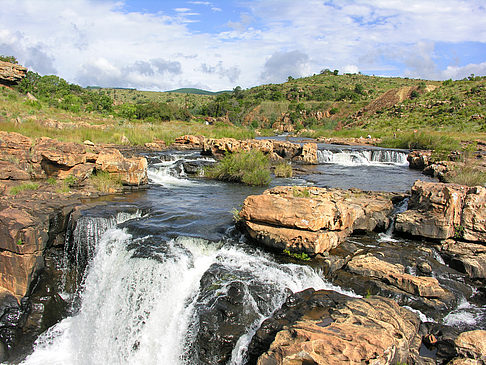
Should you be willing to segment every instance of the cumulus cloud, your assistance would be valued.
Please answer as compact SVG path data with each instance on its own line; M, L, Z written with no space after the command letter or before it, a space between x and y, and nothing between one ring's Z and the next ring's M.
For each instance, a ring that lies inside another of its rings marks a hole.
M42 74L55 73L71 82L77 82L84 86L94 84L163 90L194 85L206 85L212 90L232 89L236 82L244 88L264 82L280 82L291 76L295 77L316 73L325 68L382 74L428 78L446 78L467 73L482 74L486 59L469 60L459 51L457 59L439 59L434 45L447 43L452 46L472 42L484 44L486 37L486 11L482 0L441 0L441 6L434 0L328 0L309 0L302 2L291 0L256 0L249 2L227 2L222 13L218 3L210 1L185 1L175 12L173 7L155 13L127 11L122 0L77 0L68 4L61 0L2 0L3 7L12 10L0 13L0 53L14 55L25 65ZM236 21L233 14L224 19L226 9L238 10ZM212 25L205 31L204 22L220 22ZM196 17L197 12L192 10L201 10L205 17Z
M200 71L207 74L214 74L219 75L220 78L227 78L230 82L235 83L238 79L242 71L237 67L231 67L227 68L223 67L223 64L220 60L216 65L212 66L205 63L200 65Z
M261 75L261 79L265 82L275 83L285 81L290 76L295 77L299 77L308 72L308 66L309 56L302 52L296 50L288 52L275 52L265 63L263 72Z

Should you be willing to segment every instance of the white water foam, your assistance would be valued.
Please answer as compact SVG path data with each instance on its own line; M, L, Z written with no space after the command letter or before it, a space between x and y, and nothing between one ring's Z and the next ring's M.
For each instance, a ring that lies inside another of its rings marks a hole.
M457 308L449 313L445 318L444 316L443 322L445 325L457 327L461 328L462 327L468 326L472 327L477 325L486 315L486 307L478 307L468 302L465 298L461 298L461 300Z
M133 247L145 239L134 240L125 230L115 228L107 230L98 243L93 260L89 265L83 292L81 307L77 315L65 319L41 335L36 342L34 352L23 362L28 365L53 364L81 365L95 364L191 364L190 360L184 360L184 345L187 341L188 330L193 320L201 277L214 262L236 271L249 271L254 281L270 285L277 294L272 297L270 307L277 310L286 298L286 287L295 292L309 287L340 290L323 280L308 266L277 264L264 255L250 255L238 248L213 244L201 239L183 237L167 243L167 253L154 255L150 258L134 255ZM260 313L260 318L253 324L247 334L241 337L233 353L232 364L242 363L248 343L259 324L271 313Z
M378 165L385 166L389 165L402 166L408 166L407 158L408 154L404 152L392 150L339 150L335 151L329 150L318 150L318 162L322 164L326 163L343 165L344 166L373 166Z
M187 179L182 165L178 165L175 163L161 163L148 168L147 173L149 179L152 183L164 186L165 187L190 186L197 184L193 181Z

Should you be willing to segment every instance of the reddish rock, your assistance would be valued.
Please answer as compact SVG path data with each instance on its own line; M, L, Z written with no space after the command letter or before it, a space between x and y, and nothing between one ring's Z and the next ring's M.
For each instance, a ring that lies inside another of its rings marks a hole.
M380 193L366 193L356 190L350 190L298 187L277 187L267 190L262 194L247 197L239 214L246 231L251 237L264 245L280 249L284 248L298 252L304 251L311 254L324 253L335 247L354 230L373 230L378 227L385 228L388 224L388 215L393 209L392 194Z
M177 149L198 149L202 147L205 137L201 136L188 135L184 135L175 139L174 143L170 146Z
M0 161L0 180L30 180L31 178L30 174L26 171L19 168L19 165L8 161Z
M445 239L455 237L473 241L484 242L486 237L486 187L470 187L461 185L416 181L411 190L411 197L409 203L409 209L396 217L395 227L396 231L418 236L436 239Z
M39 139L33 149L34 156L32 159L33 162L38 162L48 164L54 166L46 167L49 171L46 171L48 175L55 174L59 169L65 167L70 168L76 165L86 163L86 148L82 145L74 143L61 142L47 137L43 137Z
M411 294L423 297L440 299L444 301L450 301L454 298L450 292L442 288L435 277L416 276L405 273L404 267L399 264L392 264L379 259L371 255L359 255L354 257L348 262L347 267L348 271L355 274L367 277L375 278Z
M147 160L143 157L139 157L125 158L117 149L107 149L100 152L96 161L96 169L118 175L123 185L128 185L137 186L146 184L148 182L147 171Z
M304 163L309 164L317 164L317 145L314 143L309 143L302 146L298 144L285 141L259 140L254 139L241 141L231 138L223 138L221 139L205 139L202 144L202 153L217 157L221 157L228 153L233 153L241 151L259 150L270 156L271 159L277 160L282 158Z
M26 75L28 69L20 65L8 62L0 61L0 83L8 85L16 84L22 80Z
M478 363L482 364L486 363L486 330L475 330L473 331L463 332L456 338L455 343L456 349L458 353L462 358L474 360L478 361Z
M414 314L398 305L393 300L379 297L372 297L365 299L350 299L344 303L332 308L316 307L296 320L290 325L280 330L276 335L268 350L258 358L257 365L284 364L386 364L407 363L418 357L418 349L420 345L420 338L417 334L420 322ZM314 294L319 295L320 291Z

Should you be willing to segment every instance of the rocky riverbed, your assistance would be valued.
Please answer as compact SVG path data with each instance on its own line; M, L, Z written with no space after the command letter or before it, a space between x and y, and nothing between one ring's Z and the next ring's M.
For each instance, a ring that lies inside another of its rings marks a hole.
M196 147L214 156L230 149L262 148L277 159L288 158L297 163L307 163L318 147L262 142L208 141L185 136L176 142L177 148L188 152L149 152L166 147L159 144L143 151L143 158L125 156L112 146L74 145L43 139L35 141L13 134L2 134L0 146L6 169L0 201L1 243L0 360L19 361L32 351L32 342L44 329L27 364L40 358L69 363L80 356L89 363L104 362L136 363L158 361L177 363L323 364L328 363L485 363L486 295L484 288L486 265L485 232L485 188L416 181L409 192L391 193L294 185L301 180L276 180L268 191L190 177L190 168L212 162L192 149ZM125 194L106 199L89 185L88 176L100 170L117 175L125 185ZM12 186L36 178L55 177L60 185L67 176L75 174L79 184L67 193L41 179L37 190L8 194ZM234 229L230 210L241 203L237 225L243 233ZM151 180L146 190L127 194L134 187L145 187L147 174ZM55 347L62 343L70 343L65 350ZM80 338L73 341L72 330Z

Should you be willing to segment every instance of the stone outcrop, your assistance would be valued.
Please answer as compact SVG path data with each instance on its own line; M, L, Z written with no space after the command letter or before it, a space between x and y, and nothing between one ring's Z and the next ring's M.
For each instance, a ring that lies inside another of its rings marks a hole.
M407 211L398 215L396 219L395 230L402 233L434 239L446 239L454 237L475 242L486 242L486 187L469 187L461 185L416 181L411 190L411 197Z
M134 186L143 185L148 182L147 171L147 159L138 157L126 158L116 149L109 150L102 150L99 154L96 160L96 169L100 171L105 171L117 176L124 185L130 185Z
M453 361L465 361L462 363L473 363L482 364L486 363L486 330L475 330L461 333L455 340L456 350L460 358Z
M303 145L286 141L258 140L254 139L250 140L244 140L240 141L232 138L223 138L221 139L205 139L202 144L202 153L208 155L218 158L223 156L227 153L234 153L240 151L260 150L274 160L288 159L294 161L309 164L317 164L317 145L314 143L307 143Z
M450 266L459 271L467 274L471 279L486 279L486 245L468 242L457 241L453 240L448 240L442 248L442 252L445 256Z
M80 204L80 198L85 197L82 193L76 197L62 196L54 192L36 192L27 197L21 198L5 196L0 199L0 287L7 290L19 299L26 295L38 271L43 268L43 252L48 245L56 240L58 234L64 230L69 213L76 204Z
M124 185L140 186L147 183L147 160L143 157L135 157L127 158L122 155L119 150L112 148L105 148L84 144L80 144L69 142L61 142L50 138L44 137L34 140L17 133L0 132L0 180L21 180L40 179L51 177L63 180L71 176L79 183L84 182L94 171L106 171L117 176Z
M194 149L198 149L202 148L205 138L204 136L185 135L175 139L174 143L170 147L179 150Z
M7 62L0 61L0 84L11 85L16 84L22 80L26 75L28 69L20 65Z
M425 276L416 276L406 273L405 269L402 265L389 263L379 259L372 255L357 255L350 260L347 264L347 270L352 273L365 277L377 279L413 295L428 298L436 298L448 302L453 300L453 295L448 291L442 288L436 278Z
M393 209L392 194L380 193L367 193L357 190L350 190L298 187L276 187L266 191L261 195L255 195L247 197L239 214L241 224L250 237L264 245L272 248L285 249L295 252L305 252L312 255L326 252L335 247L355 230L372 231L378 228L385 229L389 222L388 215Z
M379 297L361 298L350 298L338 293L321 290L315 291L309 290L292 295L283 306L270 318L264 321L254 337L249 347L250 363L256 363L260 365L279 364L332 364L353 363L383 364L410 363L419 358L418 351L421 341L418 331L420 322L415 314L399 306L393 300Z

